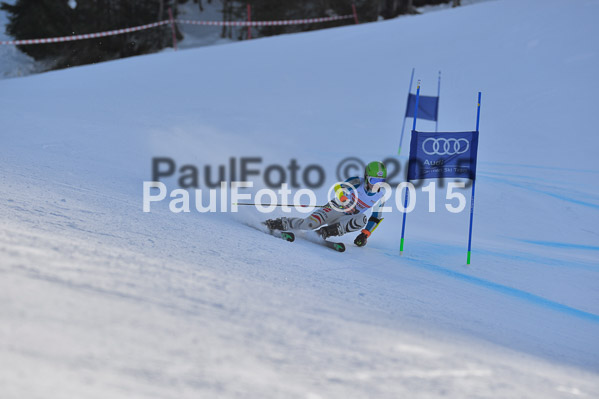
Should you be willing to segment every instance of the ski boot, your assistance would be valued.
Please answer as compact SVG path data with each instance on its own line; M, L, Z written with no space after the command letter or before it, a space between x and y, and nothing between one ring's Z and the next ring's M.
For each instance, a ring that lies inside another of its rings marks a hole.
M340 236L344 234L344 232L340 223L337 223L332 225L321 227L320 229L316 230L316 233L323 239L334 236Z
M289 230L289 221L285 218L278 218L276 219L269 219L264 222L264 223L267 227L270 230L276 230L285 231Z

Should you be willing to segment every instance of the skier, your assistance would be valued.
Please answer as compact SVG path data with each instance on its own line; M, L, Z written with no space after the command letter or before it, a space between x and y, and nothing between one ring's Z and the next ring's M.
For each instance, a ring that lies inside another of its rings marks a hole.
M292 230L315 230L324 239L333 236L341 236L347 233L361 230L360 234L354 239L354 244L360 247L365 246L370 235L378 226L382 220L382 208L384 204L383 198L385 193L379 186L386 181L387 173L385 166L382 162L369 162L365 169L364 177L351 177L345 181L347 189L343 189L340 184L335 186L336 199L331 200L328 204L316 211L306 218L288 218L284 217L265 221L266 226L271 230L287 231ZM370 208L374 210L368 219L365 214ZM355 206L346 206L353 203Z

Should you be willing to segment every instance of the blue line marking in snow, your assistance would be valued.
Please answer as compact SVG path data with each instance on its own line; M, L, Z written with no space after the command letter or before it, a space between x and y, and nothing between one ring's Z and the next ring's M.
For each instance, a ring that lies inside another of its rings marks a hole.
M533 185L536 187L544 185L549 189L554 189L561 190L556 185L556 183L563 185L570 185L570 182L562 180L558 180L554 177L547 178L526 176L514 174L493 172L479 172L477 169L477 178L486 178L499 180L507 184L512 184L512 183ZM589 193L584 192L568 187L566 191L577 198L581 197L585 197L591 200L599 200L597 196ZM562 187L561 191L565 191Z
M539 189L529 188L531 191L544 194L555 198L576 204L580 205L594 208L599 209L599 205L592 203L579 200L571 198L561 195L554 193L549 192L542 190Z
M522 261L540 264L547 266L565 268L563 267L581 269L593 272L597 272L599 269L599 264L593 264L585 263L568 259L568 260L553 258L535 254L531 254L515 250L511 250L509 253L482 249L477 249L476 252L482 254L494 256L511 260L520 260Z
M514 182L507 179L502 179L494 177L489 176L485 176L486 179L502 182L513 186L529 190L538 193L547 195L558 199L576 204L593 208L599 209L599 205L592 203L568 197L552 192L539 189L523 183Z
M576 244L557 242L546 241L526 240L519 240L527 243L558 248L564 248L579 249L588 250L599 251L599 246L586 245Z
M587 173L598 174L599 172L598 170L585 169L567 168L561 167L547 166L527 164L510 163L498 162L482 161L478 164L484 166L489 165L494 166L490 169L496 169L496 165L503 167L514 167L518 169L522 168L526 168L546 170L553 170L563 172L578 172Z
M419 261L417 262L409 262L410 265L441 274L476 285L491 289L498 292L550 309L566 314L590 321L599 324L599 315L584 311L532 294L528 292L511 287L503 285L486 280L461 273L435 265L422 263ZM396 255L387 254L390 256L396 257Z

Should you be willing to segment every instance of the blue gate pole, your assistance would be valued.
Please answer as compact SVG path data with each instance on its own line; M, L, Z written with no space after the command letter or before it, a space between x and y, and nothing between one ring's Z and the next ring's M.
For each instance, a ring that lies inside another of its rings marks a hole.
M436 123L435 132L438 132L438 115L439 111L440 95L441 76L441 71L439 71L438 82L438 91L437 100L436 119Z
M398 152L398 155L400 155L402 142L403 140L405 126L406 120L406 115L409 104L409 102L411 91L413 80L415 69L414 67L412 70L408 96L408 102L406 106L406 112L404 113L404 117L403 119L401 135L400 140Z
M400 245L400 256L404 255L403 254L404 242L405 229L407 211L406 213L409 195L409 190L406 186L406 190L404 202L404 209L402 225L402 229ZM418 108L419 100L420 84L420 80L417 83L417 91L416 96L415 111L413 121L413 127L412 131L416 131L416 127ZM409 163L408 165L408 172L409 170ZM409 184L409 177L407 181Z
M472 233L473 217L473 213L475 197L475 188L476 176L473 176L472 192L471 199L470 217L469 234L468 244L467 263L469 266L471 259L471 249ZM479 131L480 112L481 100L481 92L479 92L478 95L477 118L476 125L476 131Z

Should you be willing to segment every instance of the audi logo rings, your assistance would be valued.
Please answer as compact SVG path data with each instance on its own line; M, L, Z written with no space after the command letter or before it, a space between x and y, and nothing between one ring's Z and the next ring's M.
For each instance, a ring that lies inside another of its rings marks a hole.
M453 155L462 154L468 151L470 143L467 139L463 138L458 139L454 138L431 138L424 139L422 146L422 150L428 155ZM465 142L465 146L461 144Z

